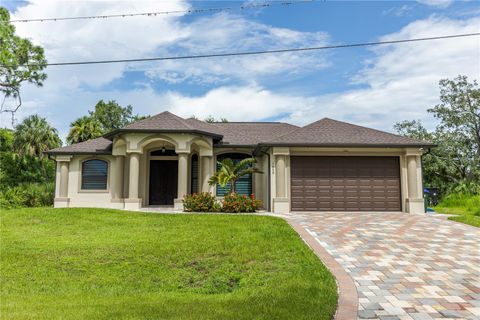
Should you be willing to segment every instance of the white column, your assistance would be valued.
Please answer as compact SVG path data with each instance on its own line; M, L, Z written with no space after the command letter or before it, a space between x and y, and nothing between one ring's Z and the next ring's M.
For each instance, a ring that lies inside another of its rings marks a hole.
M68 198L68 184L69 166L69 162L63 161L61 162L60 163L60 183L59 194L60 198Z
M275 190L273 200L273 206L272 211L278 213L286 213L290 212L290 200L289 193L287 189L287 185L288 173L287 161L289 161L290 153L290 149L287 147L273 147L274 165L274 184Z
M178 157L178 188L177 197L180 198L187 194L188 184L188 154L184 153L180 153Z
M125 209L134 210L138 210L141 205L141 199L139 199L139 173L140 153L130 153L129 162L130 162L129 173L129 190L128 199L125 199Z
M407 178L408 196L406 206L407 204L406 210L410 213L425 213L424 201L422 192L421 187L421 179L422 179L419 168L421 159L419 155L407 155Z
M124 157L122 156L116 156L115 169L116 167L114 178L115 183L114 184L114 199L116 200L120 200L124 198L123 196L124 172Z
M418 194L417 185L417 169L416 156L407 156L407 162L408 184L408 197L411 198L416 198Z
M201 191L204 192L212 192L212 186L209 185L209 180L212 175L212 156L202 156L200 160L202 168L201 170L202 178L202 184Z
M56 208L69 207L69 202L70 200L68 196L69 192L68 188L69 180L70 161L72 156L56 156L57 166L57 171L56 184L57 182L54 201L54 207Z
M276 156L275 157L276 163L275 168L276 166L276 197L279 198L285 198L286 196L286 188L285 183L286 179L285 174L285 156L283 155L278 155Z

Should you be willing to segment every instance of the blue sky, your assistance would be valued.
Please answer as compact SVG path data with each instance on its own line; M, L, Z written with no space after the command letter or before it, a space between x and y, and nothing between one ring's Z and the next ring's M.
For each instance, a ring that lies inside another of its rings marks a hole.
M43 88L25 86L22 95L24 103L18 118L37 113L47 118L65 137L70 122L89 111L99 99L114 99L123 105L130 104L138 114L154 114L168 109L181 116L195 115L201 118L208 116L225 117L232 121L286 121L301 125L327 117L391 131L394 123L404 119L420 119L431 128L436 122L425 110L438 103L438 79L464 74L480 79L480 37L469 38L365 48L338 49L315 52L181 61L47 68L48 78ZM18 33L45 47L47 58L50 62L144 57L313 46L433 36L480 31L480 7L477 1L459 2L425 0L420 2L380 1L318 1L288 5L275 4L267 8L229 11L213 13L99 20L16 24ZM46 1L4 2L14 18L26 18L181 10L192 8L239 6L245 2L206 2ZM9 117L2 114L0 125L9 126Z

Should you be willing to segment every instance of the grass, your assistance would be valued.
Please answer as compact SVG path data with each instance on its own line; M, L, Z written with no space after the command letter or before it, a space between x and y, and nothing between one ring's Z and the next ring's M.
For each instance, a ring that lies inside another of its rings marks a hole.
M449 214L453 214L457 215L459 216L449 217L450 220L461 222L467 224L478 227L480 227L480 195L455 194L451 194L443 199L440 204L435 207L435 210L440 213Z
M336 308L337 296L335 279L284 220L270 217L239 215L166 215L98 209L65 209L38 208L0 211L0 318L8 319L195 319L332 319Z

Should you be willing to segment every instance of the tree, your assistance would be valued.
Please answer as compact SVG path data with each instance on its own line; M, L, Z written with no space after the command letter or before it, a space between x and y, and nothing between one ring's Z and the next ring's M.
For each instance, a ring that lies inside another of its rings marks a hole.
M395 125L396 131L404 135L419 139L428 140L436 143L438 147L432 149L430 153L425 154L423 158L425 183L429 185L438 187L444 192L450 191L460 186L466 186L472 190L480 188L480 90L476 81L469 83L466 76L459 76L453 80L445 79L440 81L440 103L427 111L441 121L433 132L426 130L419 121L404 121Z
M147 118L148 116L133 115L132 106L123 107L113 100L106 102L100 100L95 106L93 111L89 111L89 115L81 117L70 124L70 130L67 138L67 142L69 144L82 142L87 140L99 137L113 130L124 127L133 122Z
M70 130L66 139L68 144L78 143L92 139L102 136L103 132L100 122L92 116L84 116L72 122L70 126Z
M14 151L21 155L33 156L43 158L44 152L50 149L56 148L62 145L62 143L58 135L58 131L47 122L45 118L42 118L37 115L33 115L26 118L19 124L15 128L13 147Z
M433 113L434 117L441 121L437 129L448 139L456 145L456 158L460 161L465 164L464 177L469 180L476 179L480 179L480 89L475 79L471 84L468 80L466 76L459 76L453 80L445 79L440 81L441 92L440 97L441 103L427 111Z
M137 121L138 115L133 115L132 106L122 107L114 100L106 102L100 100L95 106L94 111L89 111L89 114L98 121L101 127L102 132L105 133L116 129L121 128L135 121Z
M0 92L4 95L2 104L0 108L0 112L10 112L12 116L12 126L14 125L15 113L22 104L20 93L21 84L25 82L31 83L37 86L42 86L47 76L42 70L46 67L47 62L45 58L43 49L39 46L35 46L27 39L22 38L15 35L15 27L9 22L10 18L8 10L0 7ZM8 109L4 108L5 99L10 97L14 98L18 101L14 107Z
M221 122L225 123L229 121L227 119L222 117L221 119L220 117L220 121L218 121L211 115L208 116L208 117L203 120L208 123ZM193 117L195 117L194 115Z
M256 160L254 157L250 158L243 159L236 163L230 158L226 158L218 162L220 167L215 174L210 177L209 182L210 185L214 185L218 184L224 188L230 183L231 188L230 192L235 194L236 188L236 181L243 176L250 174L257 173L264 173L254 167Z

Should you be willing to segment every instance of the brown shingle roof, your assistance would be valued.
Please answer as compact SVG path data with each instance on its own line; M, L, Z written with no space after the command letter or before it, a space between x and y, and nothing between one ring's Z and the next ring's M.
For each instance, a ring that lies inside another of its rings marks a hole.
M432 143L414 139L377 130L326 118L320 120L298 129L272 139L261 144L263 145L298 145L339 146L424 146L435 145Z
M102 137L94 139L74 144L67 146L54 149L48 151L47 154L111 154L112 146L112 141L109 140Z
M164 112L142 120L137 121L123 128L115 130L105 135L106 138L110 138L121 132L136 132L140 131L159 132L188 132L208 135L221 137L217 133L213 132L213 128L200 121L190 121L193 119L184 119L165 110Z
M156 132L187 132L210 135L217 141L216 146L254 146L258 145L265 146L333 146L385 147L434 146L432 143L413 139L377 130L325 118L303 127L298 127L287 123L271 122L226 122L208 123L195 119L183 119L169 112L163 112L152 117L132 123L124 128L108 133L105 137L112 137L118 133L143 131ZM47 154L111 154L112 141L103 137L48 151Z
M283 135L299 127L287 123L271 122L219 122L214 124L222 130L223 138L220 144L235 145L255 145L270 140L274 137Z

